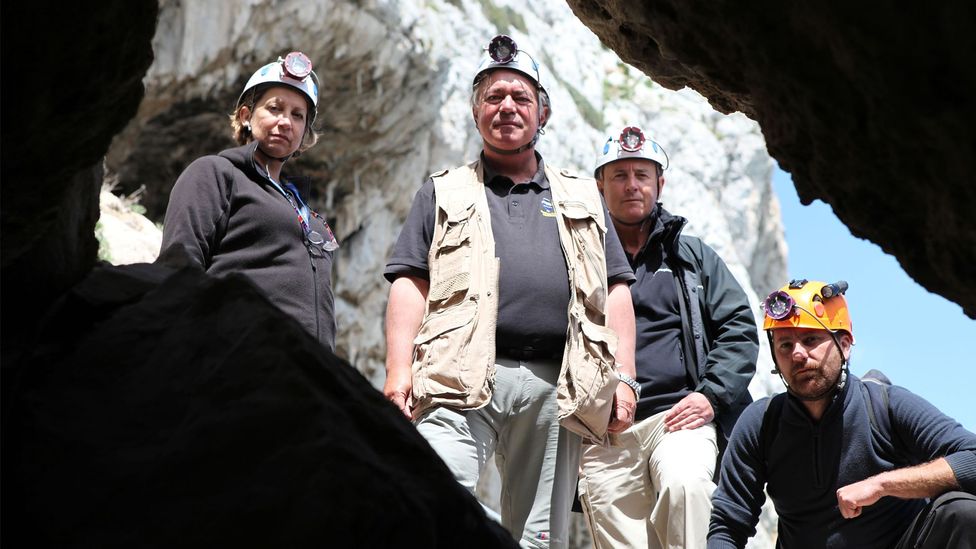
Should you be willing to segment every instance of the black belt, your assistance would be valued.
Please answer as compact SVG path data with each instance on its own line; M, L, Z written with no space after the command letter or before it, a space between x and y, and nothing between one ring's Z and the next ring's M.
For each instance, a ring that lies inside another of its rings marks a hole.
M556 349L550 348L535 348L530 346L515 348L496 348L496 354L502 356L521 361L526 361L538 359L548 359L561 357L564 349L561 347Z

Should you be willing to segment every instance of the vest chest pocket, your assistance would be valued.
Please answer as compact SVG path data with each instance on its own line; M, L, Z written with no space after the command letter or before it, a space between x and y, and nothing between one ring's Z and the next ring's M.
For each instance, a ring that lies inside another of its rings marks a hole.
M606 300L607 269L605 259L605 227L598 216L602 217L602 212L591 212L583 203L575 201L561 201L560 212L569 232L573 249L565 251L576 256L578 266L574 274L576 290L582 293L583 302L587 309L597 312L602 315Z
M463 298L470 286L472 243L472 225L475 221L474 216L474 204L466 208L453 212L440 211L440 215L446 215L443 234L434 244L431 278L431 285L428 298L432 303L453 301L452 297Z

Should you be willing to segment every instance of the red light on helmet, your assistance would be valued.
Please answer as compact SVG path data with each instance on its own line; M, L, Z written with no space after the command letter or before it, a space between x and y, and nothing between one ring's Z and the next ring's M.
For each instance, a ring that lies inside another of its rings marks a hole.
M512 61L518 52L517 46L514 40L510 37L506 35L497 35L491 41L488 46L488 53L492 60L498 63L508 63Z
M636 152L641 150L645 141L645 137L640 128L632 126L624 128L620 135L619 140L620 148L627 152Z
M312 71L312 63L308 56L301 52L296 51L288 54L282 61L282 65L285 75L300 81L305 79Z

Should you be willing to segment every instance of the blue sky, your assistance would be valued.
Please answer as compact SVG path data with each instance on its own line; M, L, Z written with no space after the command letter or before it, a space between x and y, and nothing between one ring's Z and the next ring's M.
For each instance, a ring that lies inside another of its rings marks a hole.
M894 384L903 386L923 397L971 431L976 431L976 362L972 345L976 344L976 320L968 319L960 306L924 289L907 275L894 257L885 253L874 243L854 237L828 205L818 200L808 206L801 205L789 174L777 168L774 173L773 184L781 204L789 251L788 277L828 281L845 280L851 285L846 295L854 324L856 343L850 370L858 376L872 368L883 371Z

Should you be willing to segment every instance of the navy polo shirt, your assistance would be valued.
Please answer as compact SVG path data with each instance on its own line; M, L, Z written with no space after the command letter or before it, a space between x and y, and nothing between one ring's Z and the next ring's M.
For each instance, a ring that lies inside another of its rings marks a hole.
M515 183L510 178L495 174L485 167L485 187L495 245L495 252L500 261L498 318L496 330L496 345L500 348L525 348L562 350L568 326L567 312L570 295L567 267L559 239L550 188L541 156L537 153L538 171L529 181ZM427 261L434 230L436 204L433 181L429 179L418 191L383 275L391 282L401 274L429 278ZM606 240L606 258L609 284L634 281L633 273L604 206L605 222L608 228Z

